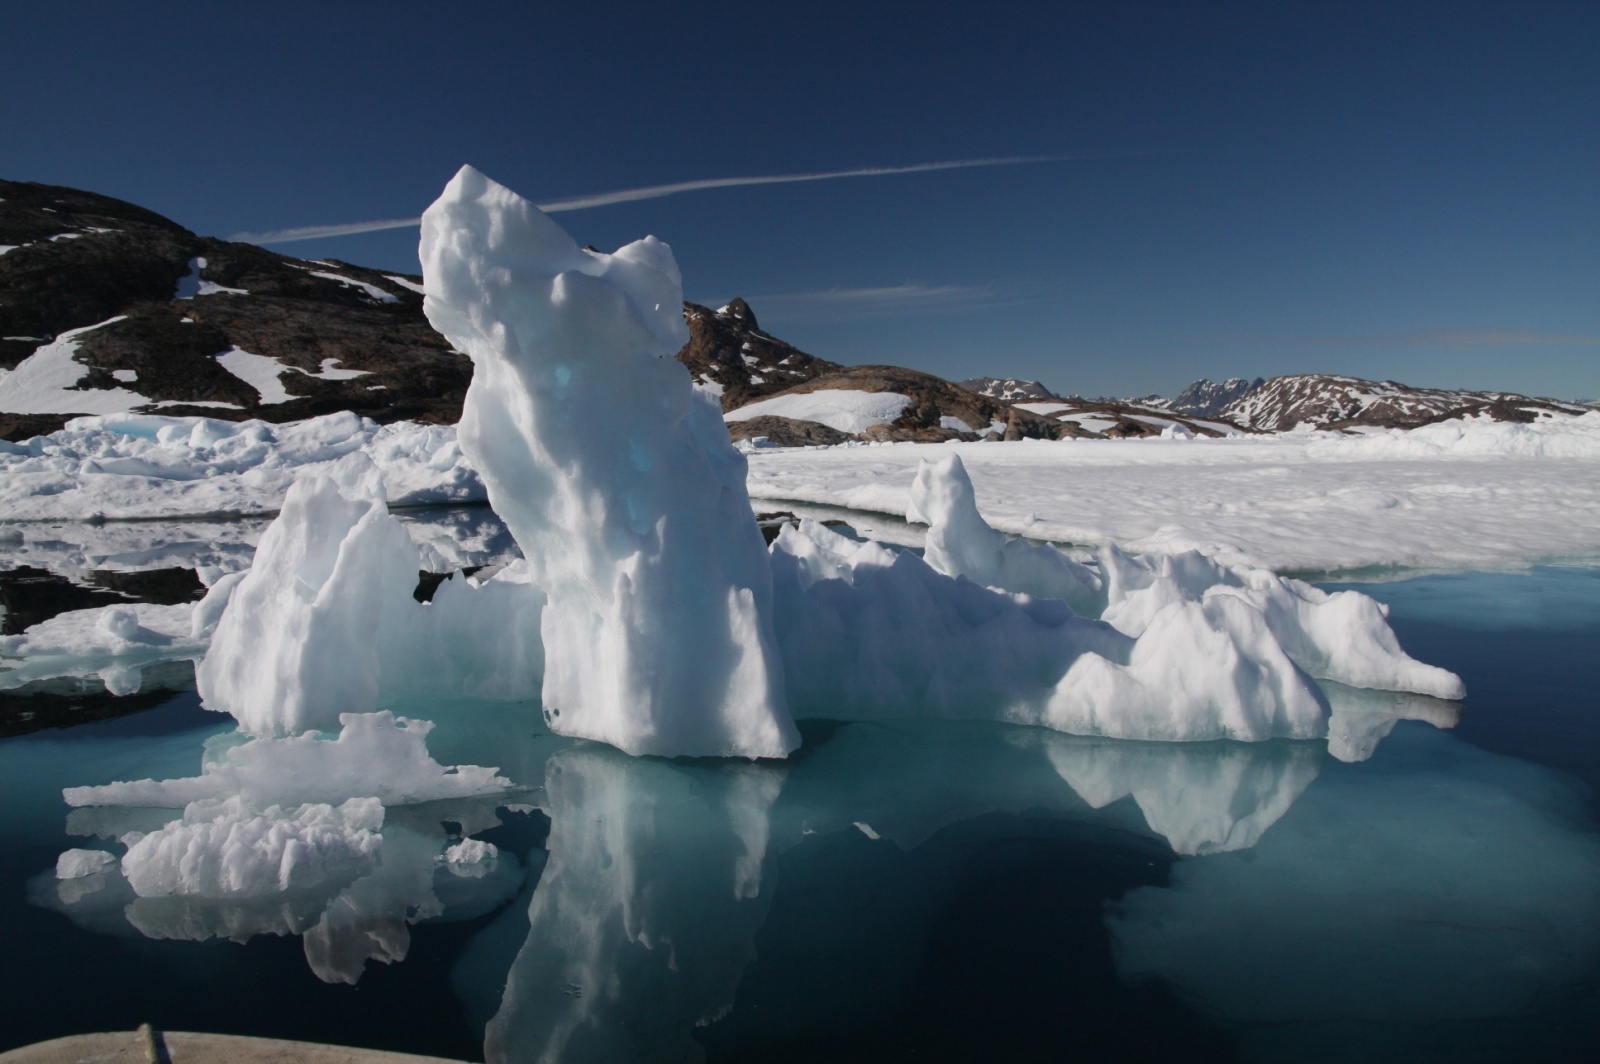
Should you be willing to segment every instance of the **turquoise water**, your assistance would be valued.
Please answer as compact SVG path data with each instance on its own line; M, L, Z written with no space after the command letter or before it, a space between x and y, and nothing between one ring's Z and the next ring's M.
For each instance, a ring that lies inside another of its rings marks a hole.
M206 741L231 723L199 708L191 692L135 717L0 741L0 910L0 1049L76 1031L155 1026L310 1039L486 1060L1041 1060L1588 1060L1600 1025L1600 698L1600 569L1544 568L1525 573L1434 576L1358 587L1384 601L1408 651L1463 674L1470 696L1453 731L1402 719L1364 763L1339 763L1318 743L1172 745L1106 742L989 724L807 725L801 754L782 766L639 759L542 735L534 707L415 706L440 723L429 747L443 763L496 764L530 790L511 806L465 803L390 812L383 871L336 894L152 906L114 881L82 896L49 873L69 846L120 849L102 834L142 827L67 812L59 789L117 779L194 775ZM459 832L495 842L503 857L491 876L461 877L432 859Z

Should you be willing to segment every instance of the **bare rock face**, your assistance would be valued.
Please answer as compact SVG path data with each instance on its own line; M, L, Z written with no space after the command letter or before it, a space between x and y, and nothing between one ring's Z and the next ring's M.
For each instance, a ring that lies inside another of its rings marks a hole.
M768 445L778 447L829 446L851 441L856 437L818 422L766 415L728 423L731 437L736 441L750 441L765 440Z
M1350 377L1317 374L1277 377L1226 406L1220 416L1260 431L1287 431L1302 425L1334 430L1360 427L1407 428L1460 417L1487 416L1497 420L1530 422L1538 418L1581 414L1585 409L1579 405L1506 393L1413 388L1393 381L1374 382Z
M91 193L45 185L0 181L0 280L0 369L13 370L63 332L111 322L82 335L71 357L85 369L53 411L18 409L0 400L0 428L8 439L54 430L75 414L103 408L86 401L84 410L70 410L70 393L123 389L147 401L130 400L133 410L283 422L346 409L379 420L455 421L471 374L471 364L428 326L421 313L420 278L365 269L333 260L299 260L250 245L201 237L143 208ZM261 389L217 358L236 351L277 362L257 362L282 388Z
M725 412L839 369L839 365L811 355L762 331L752 310L743 298L736 298L715 312L701 305L685 302L684 314L691 338L676 356L699 385L718 393Z

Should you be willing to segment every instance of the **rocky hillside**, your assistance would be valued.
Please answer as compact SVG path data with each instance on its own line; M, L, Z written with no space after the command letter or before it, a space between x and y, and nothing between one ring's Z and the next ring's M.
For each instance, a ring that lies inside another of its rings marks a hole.
M919 371L889 366L840 367L752 403L733 408L725 416L735 440L765 437L772 445L789 446L849 440L933 442L950 439L1050 439L1084 434L1075 426L1066 425Z
M715 312L695 303L685 303L685 318L691 338L677 356L701 387L719 396L725 410L731 410L843 367L811 355L762 331L752 310L743 298L736 298Z
M1166 404L1167 409L1179 413L1202 417L1216 416L1231 403L1241 398L1266 383L1263 378L1258 377L1252 380L1241 378L1230 378L1220 384L1203 378L1192 383Z
M1239 427L1221 418L1200 418L1175 412L1166 406L1128 400L1088 399L1074 396L1055 401L1026 402L1015 405L1032 413L1072 426L1074 435L1086 438L1124 439L1157 436L1170 429L1195 436L1216 437L1239 433Z
M286 422L346 408L378 420L455 421L472 366L428 326L421 313L420 278L371 270L332 260L299 260L250 245L202 237L144 208L94 194L45 185L0 181L0 405L0 429L8 439L54 429L73 415L134 410Z
M1008 402L1055 399L1060 397L1039 381L1008 378L978 377L959 382L961 387L978 394Z
M1377 382L1335 375L1296 375L1275 378L1224 407L1220 416L1259 431L1287 431L1303 425L1327 429L1406 428L1458 417L1487 416L1497 420L1529 422L1537 418L1583 413L1580 405L1499 392L1479 392L1414 388L1391 381Z

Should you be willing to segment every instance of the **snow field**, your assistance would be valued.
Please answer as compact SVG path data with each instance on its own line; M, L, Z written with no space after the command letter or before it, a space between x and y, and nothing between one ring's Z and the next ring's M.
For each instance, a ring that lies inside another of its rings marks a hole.
M799 394L778 396L751 403L723 415L724 420L730 422L746 420L761 416L774 416L818 422L842 432L857 435L875 425L888 424L899 418L911 401L909 396L890 392L873 392L843 389L825 389Z
M973 475L979 508L994 528L1033 539L1096 546L1113 541L1132 553L1177 553L1198 549L1220 562L1291 571L1355 570L1369 567L1490 568L1600 555L1600 412L1527 425L1479 421L1352 438L1303 433L1269 437L934 445L936 453L959 454ZM750 456L750 496L776 506L785 500L896 514L907 512L919 461L931 457L929 445L888 444L879 446L758 452Z

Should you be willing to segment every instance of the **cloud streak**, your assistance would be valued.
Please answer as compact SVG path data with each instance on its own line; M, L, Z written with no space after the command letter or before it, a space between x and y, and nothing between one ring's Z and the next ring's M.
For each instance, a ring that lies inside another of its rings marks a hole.
M1027 301L1013 293L1003 297L995 285L932 285L909 282L900 285L791 292L749 296L748 302L762 320L793 321L844 321L883 316L958 312L1002 306Z
M1115 152L1091 152L1045 156L1011 156L945 161L890 167L869 167L820 172L702 179L578 196L539 204L540 209L548 213L566 212L667 197L686 193L738 187L801 183L851 178L877 177L976 168L1009 166L1138 156L1165 153L1151 149ZM407 218L291 228L261 232L242 232L233 235L230 239L265 244L286 243L419 226L421 218Z

